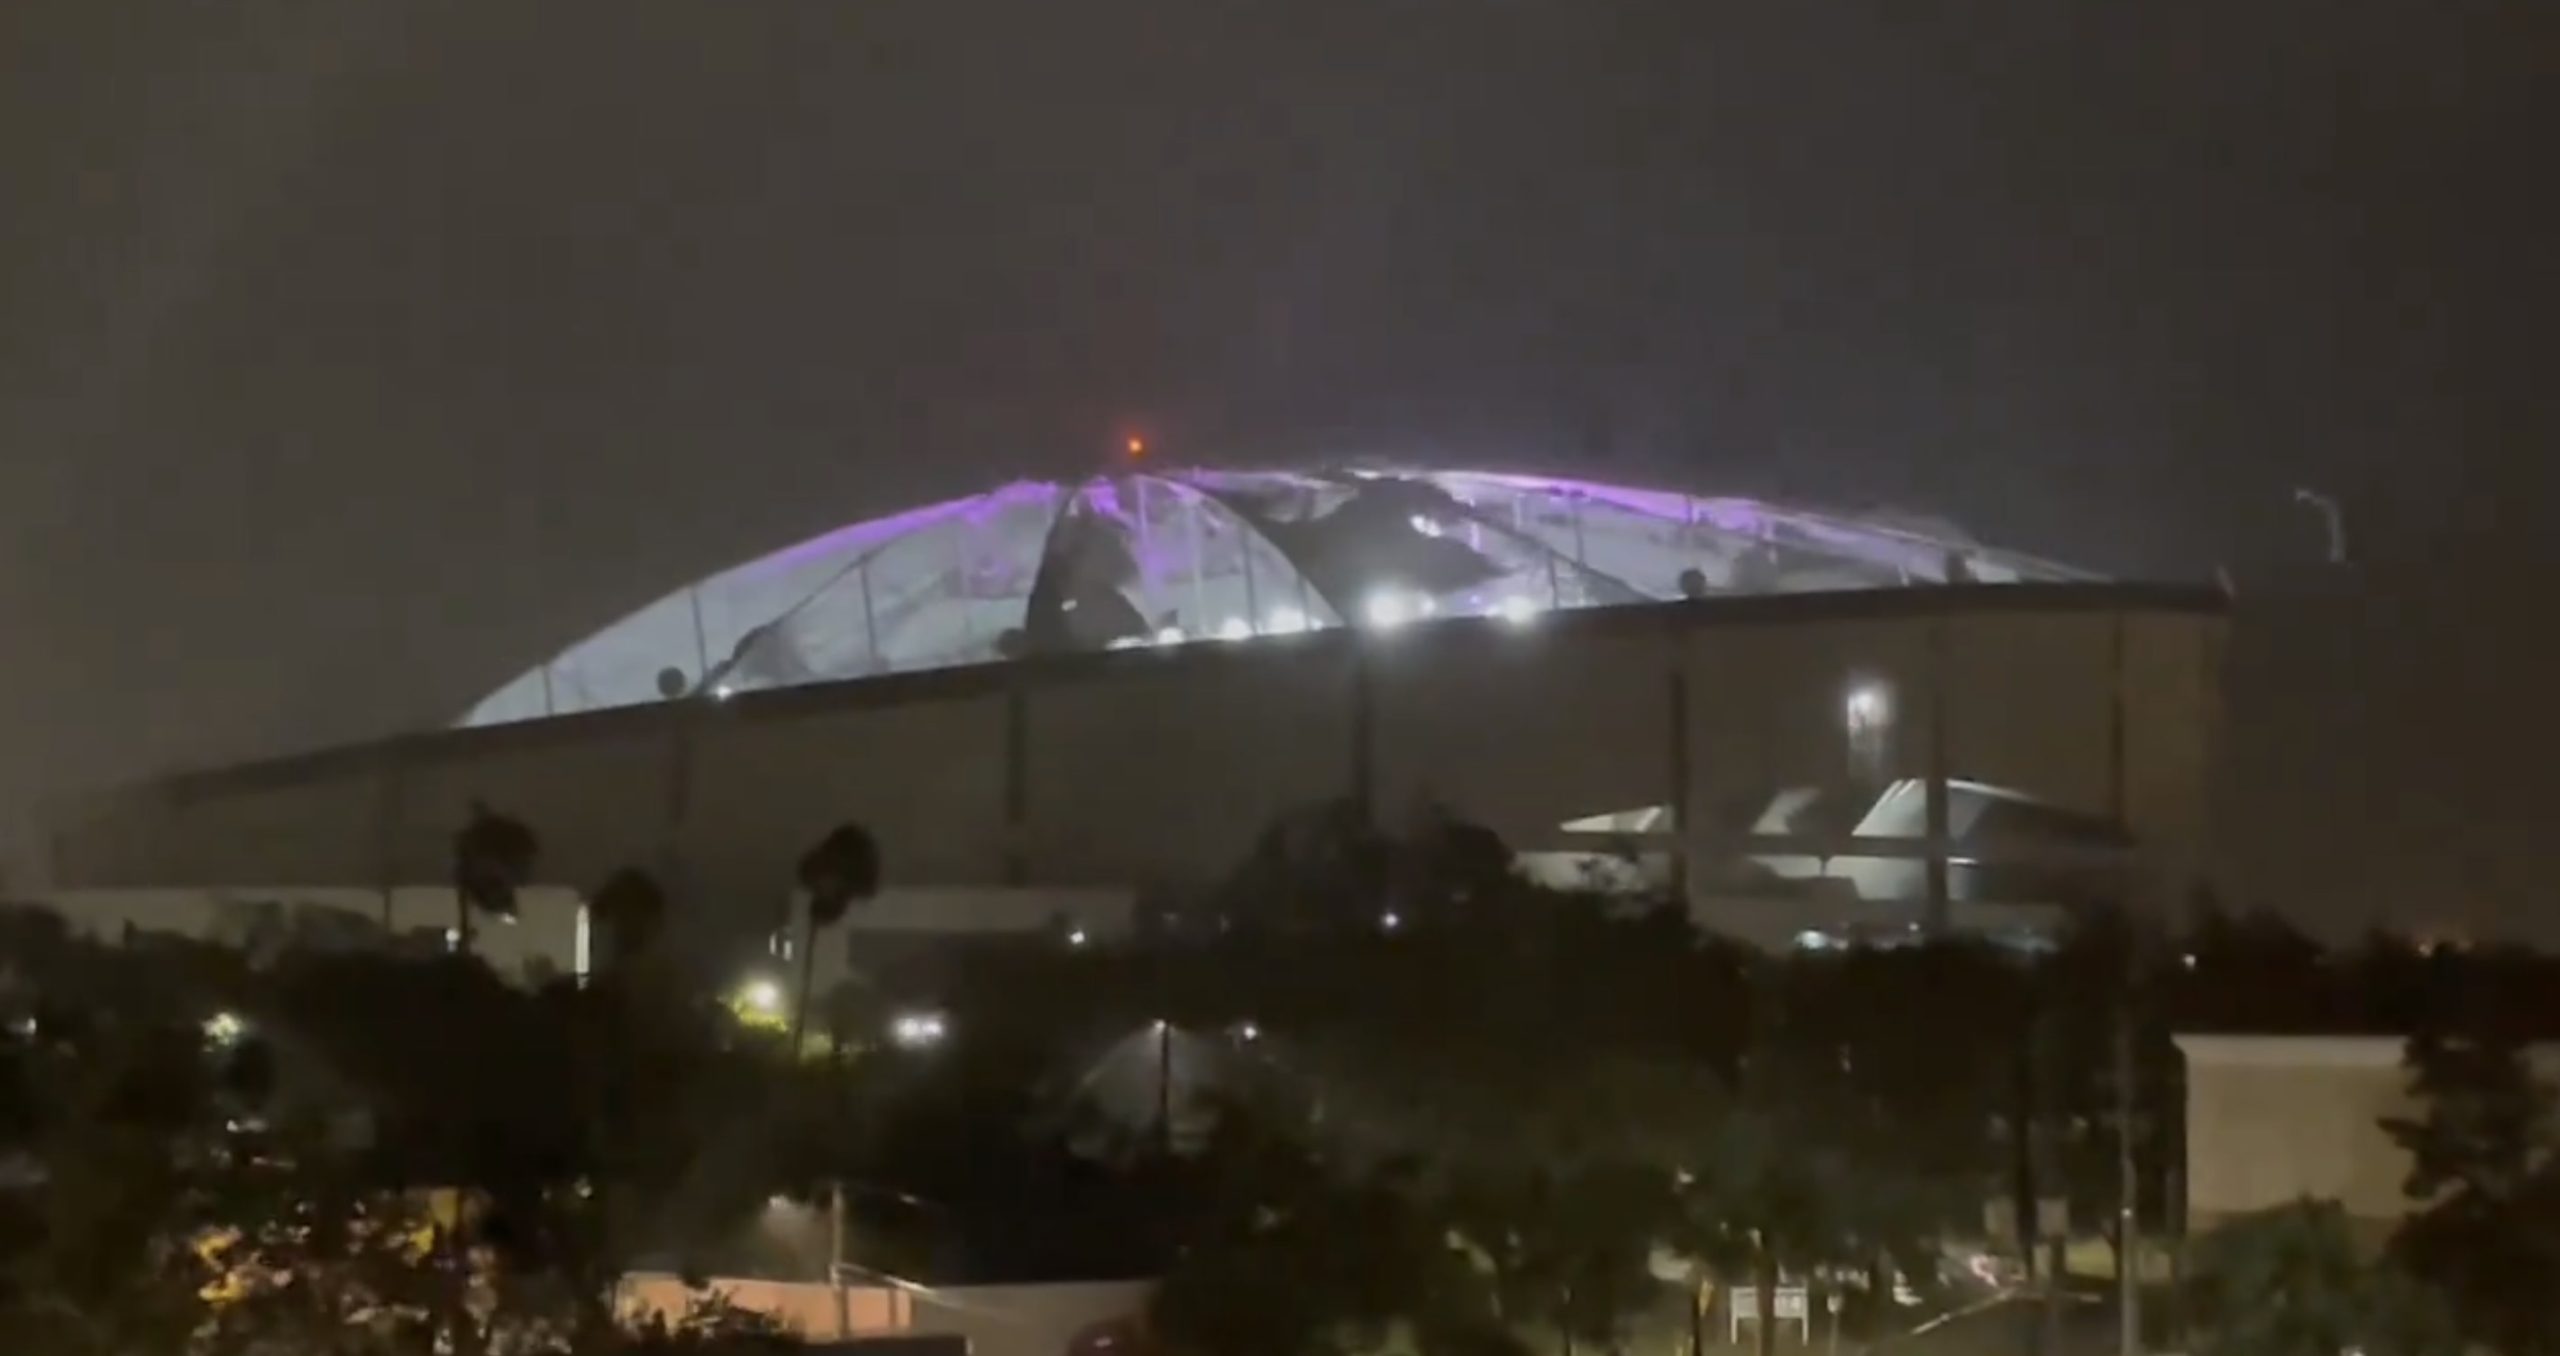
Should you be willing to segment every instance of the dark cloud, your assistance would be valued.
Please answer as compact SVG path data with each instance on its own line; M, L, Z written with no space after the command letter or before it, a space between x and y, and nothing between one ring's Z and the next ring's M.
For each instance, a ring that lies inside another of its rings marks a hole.
M155 4L22 0L0 14L0 526L9 544L0 610L14 644L0 690L21 789L435 722L547 648L685 578L863 513L1017 474L1076 471L1135 421L1170 455L1232 461L1348 452L1580 466L1602 474L1940 510L2013 544L2130 573L2236 572L2248 602L2235 691L2235 839L2250 839L2248 889L2326 915L2519 916L2546 896L2529 847L2553 797L2519 752L2542 735L2553 668L2531 618L2553 572L2547 314L2553 300L2550 21L2532 4L1727 5L1677 2L1084 3ZM2317 525L2288 499L2305 482L2345 501L2365 564L2354 579L2320 573Z

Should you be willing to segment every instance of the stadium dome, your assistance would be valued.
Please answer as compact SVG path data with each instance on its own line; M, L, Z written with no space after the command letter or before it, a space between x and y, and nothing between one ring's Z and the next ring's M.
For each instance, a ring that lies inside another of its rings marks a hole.
M1541 477L1458 470L1235 471L1164 468L1065 482L1028 481L846 527L684 587L607 626L481 700L460 723L481 726L658 701L1111 648L1241 640L1342 625L1389 627L1434 617L1489 616L1525 623L1545 611L1704 596L1845 590L1952 582L2066 581L2093 577L2047 561L1987 548L1944 522L1898 515L1841 516L1758 502Z

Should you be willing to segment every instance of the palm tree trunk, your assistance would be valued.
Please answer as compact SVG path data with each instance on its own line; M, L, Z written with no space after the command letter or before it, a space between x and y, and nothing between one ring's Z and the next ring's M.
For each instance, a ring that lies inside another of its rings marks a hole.
M800 977L794 1000L794 1014L790 1029L789 1052L796 1059L801 1052L813 981L815 941L815 926L813 912L805 915L800 960Z
M1774 1254L1765 1242L1754 1244L1756 1331L1756 1350L1759 1356L1772 1356L1776 1348L1776 1293L1779 1275Z

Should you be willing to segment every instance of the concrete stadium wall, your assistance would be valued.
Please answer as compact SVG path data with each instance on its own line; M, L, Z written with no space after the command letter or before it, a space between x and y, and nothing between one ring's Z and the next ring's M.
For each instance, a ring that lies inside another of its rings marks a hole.
M786 895L797 854L834 823L858 819L878 835L893 884L925 886L1127 886L1202 878L1229 868L1277 813L1329 796L1363 795L1388 818L1427 794L1525 843L1578 816L1651 804L1705 807L1839 775L1848 753L1841 706L1851 683L1889 684L1896 715L1888 771L1925 776L1943 722L1944 768L2124 823L2179 874L2201 853L2216 725L2223 614L2219 596L2158 588L2058 585L1962 587L1704 601L1544 615L1528 626L1473 619L989 666L436 734L162 781L86 804L56 819L49 843L56 887L414 884L444 880L450 836L476 798L529 822L542 837L544 878L586 889L628 863L665 869L698 895L768 909Z

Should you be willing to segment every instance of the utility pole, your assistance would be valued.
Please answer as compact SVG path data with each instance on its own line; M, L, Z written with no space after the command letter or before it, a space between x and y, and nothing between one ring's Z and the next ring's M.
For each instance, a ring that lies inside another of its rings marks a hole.
M2050 1208L2066 1201L2060 1133L2063 1110L2058 1094L2060 1045L2050 1005L2042 1002L2033 1029L2032 1063L2036 1071L2035 1131L2038 1150L2035 1166L2036 1192L2034 1236L2047 1247L2042 1290L2043 1311L2038 1335L2043 1356L2061 1356L2068 1226L2067 1205L2060 1209Z
M841 1179L830 1182L829 1217L830 1245L829 1278L834 1308L837 1338L843 1340L851 1338L848 1289L846 1282L846 1196Z
M2140 1356L2142 1349L2140 1299L2140 1234L2138 1224L2138 1186L2135 1151L2135 1065L2133 1004L2129 989L2117 1008L2114 1047L2116 1094L2116 1140L2119 1195L2116 1232L2119 1293L2119 1356Z

